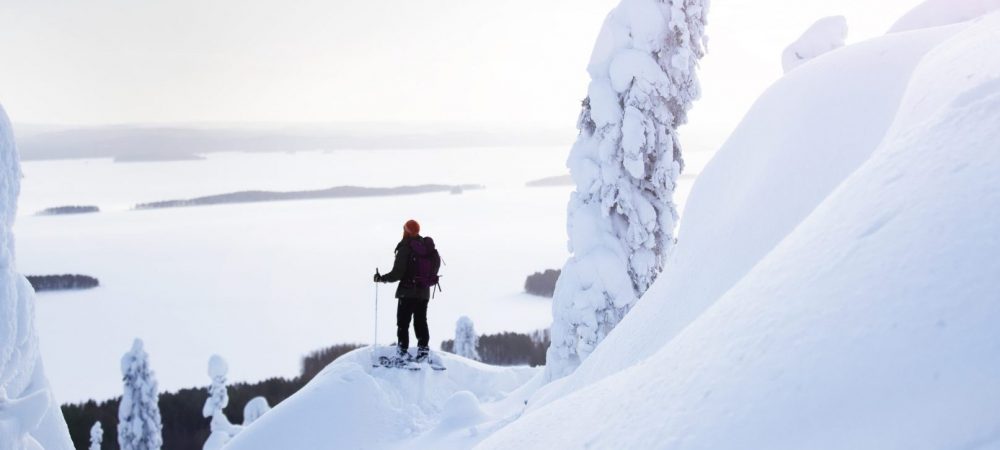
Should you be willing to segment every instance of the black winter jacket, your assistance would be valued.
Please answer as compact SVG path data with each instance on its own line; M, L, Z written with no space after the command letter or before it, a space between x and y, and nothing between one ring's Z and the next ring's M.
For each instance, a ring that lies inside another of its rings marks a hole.
M422 239L419 235L415 237L404 237L395 248L395 258L392 270L388 273L381 276L381 281L388 283L399 281L395 296L397 298L411 298L425 300L430 299L430 288L422 288L416 285L413 280L413 269L410 268L412 250L409 243L414 239Z

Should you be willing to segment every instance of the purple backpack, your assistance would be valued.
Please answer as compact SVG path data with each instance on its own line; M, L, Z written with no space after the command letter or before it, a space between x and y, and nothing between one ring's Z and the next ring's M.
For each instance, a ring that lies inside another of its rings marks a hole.
M410 240L411 256L411 269L413 276L413 281L416 286L422 288L427 288L436 287L440 290L439 282L440 278L438 273L441 265L441 259L439 254L435 247L433 239L429 237Z

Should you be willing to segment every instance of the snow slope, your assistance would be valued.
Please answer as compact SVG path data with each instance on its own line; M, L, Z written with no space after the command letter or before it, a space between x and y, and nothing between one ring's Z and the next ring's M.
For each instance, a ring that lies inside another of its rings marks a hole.
M915 66L929 50L958 31L955 27L886 36L831 52L786 75L764 93L697 180L691 192L679 233L679 241L672 258L656 283L620 325L624 331L609 334L610 344L600 346L573 376L548 386L535 400L536 404L547 402L636 363L656 352L737 282L816 208L845 178L871 156L893 120Z
M34 321L34 291L23 276L16 272L14 238L11 228L14 221L21 176L19 160L11 125L4 110L0 106L0 449L27 449L44 448L55 450L72 448L64 418L52 393L44 373Z
M226 450L239 450L369 448L469 448L496 429L504 425L523 409L524 396L514 392L541 370L522 367L501 368L487 365L446 353L439 353L448 369L444 371L371 368L371 347L366 347L344 355L325 369L303 389L259 418L226 446Z
M967 26L926 54L916 68L885 139L796 225L786 237L704 312L642 362L544 406L530 410L522 418L482 443L481 448L953 448L1000 448L1000 424L995 413L1000 397L1000 346L995 325L1000 319L1000 238L1000 147L1000 60L992 56L1000 53L1000 13ZM639 303L686 303L693 297L666 284ZM661 320L669 316L641 317L636 309L631 326L617 328L612 337L637 333L636 322ZM600 350L627 353L624 339L608 339ZM555 434L550 430L571 415L574 423ZM787 163L761 153L766 165ZM700 189L706 189L704 178L695 186L691 208ZM726 250L714 253L719 265L730 255ZM742 144L735 135L728 148ZM591 357L581 369L600 360ZM716 161L732 157L721 153Z

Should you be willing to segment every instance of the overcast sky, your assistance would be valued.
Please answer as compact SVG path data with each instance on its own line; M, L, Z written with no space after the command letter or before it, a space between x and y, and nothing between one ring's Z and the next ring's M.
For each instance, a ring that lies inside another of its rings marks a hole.
M15 123L58 124L369 121L530 124L543 127L572 128L588 81L585 66L603 18L618 0L62 0L28 1L0 0L0 98ZM920 0L713 0L709 16L710 54L703 63L702 77L705 94L692 117L694 129L712 133L730 129L764 88L781 75L780 51L818 18L835 14L847 15L851 43L879 35Z

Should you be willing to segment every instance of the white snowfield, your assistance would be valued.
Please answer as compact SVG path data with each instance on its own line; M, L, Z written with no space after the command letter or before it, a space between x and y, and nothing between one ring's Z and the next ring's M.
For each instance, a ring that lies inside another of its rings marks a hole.
M960 24L895 33L825 54L781 79L765 93L695 183L681 227L678 244L661 277L619 325L573 374L543 387L528 369L493 368L455 357L446 358L447 372L374 372L365 366L367 355L362 349L332 364L306 388L258 420L233 441L230 449L476 448L865 449L1000 448L1000 330L1000 237L1000 33L1000 12Z
M34 321L34 291L24 277L16 272L14 238L12 230L20 186L21 171L12 129L4 109L0 105L0 450L15 450L43 448L53 450L72 449L67 427L44 372Z

